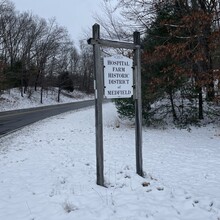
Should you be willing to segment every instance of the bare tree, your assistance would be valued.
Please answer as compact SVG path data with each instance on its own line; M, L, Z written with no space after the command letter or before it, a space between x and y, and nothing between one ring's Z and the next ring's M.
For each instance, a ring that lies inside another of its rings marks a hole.
M15 30L16 22L15 13L15 9L13 4L7 1L3 1L0 6L1 6L1 15L0 19L1 25L0 32L2 48L2 58L7 62L9 57L11 59L10 63L13 63L13 47L12 49L13 44L12 41L13 33Z
M66 36L67 32L66 31L63 27L59 27L56 23L54 19L53 19L49 21L49 24L46 24L45 27L44 34L40 40L35 44L36 55L36 59L37 75L35 83L35 89L37 89L37 85L40 84L41 88L41 104L43 101L43 89L45 85L45 81L44 81L46 73L46 69L49 61L53 60L59 48L62 41Z
M97 21L102 27L106 31L106 36L112 39L124 41L132 41L133 37L132 33L137 30L142 34L146 33L146 32L155 16L155 9L153 6L154 0L136 0L138 1L130 0L117 0L119 1L109 0L110 1L103 0L102 5L102 13L94 16Z
M22 65L22 74L21 87L25 86L24 87L24 91L25 93L28 87L29 86L33 86L35 75L36 77L36 71L32 71L35 65L35 59L37 54L35 49L34 46L43 36L45 30L45 26L46 22L44 19L40 19L40 18L29 13L23 13L21 15L23 22L26 26L26 30L21 42L20 47L20 58Z
M20 87L22 96L27 91L31 91L30 87L40 87L41 95L40 101L43 102L43 91L49 86L57 86L57 80L58 76L67 73L69 78L75 86L75 87L82 88L87 91L91 90L90 85L92 80L91 59L91 51L84 46L81 47L82 54L78 53L65 28L58 25L55 19L46 20L33 15L28 12L21 13L15 10L14 4L8 0L0 0L0 69L1 67L0 74L1 80L6 80L11 84L7 87ZM62 88L62 82L59 87Z
M88 93L92 92L93 88L93 57L92 48L86 44L82 41L81 40L80 48L80 52L81 56L80 57L80 66L79 73L81 81L80 90L84 91Z

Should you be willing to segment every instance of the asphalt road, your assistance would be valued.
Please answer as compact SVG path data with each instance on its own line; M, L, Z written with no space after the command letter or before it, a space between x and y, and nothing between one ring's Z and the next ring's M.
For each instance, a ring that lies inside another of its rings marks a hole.
M46 118L66 112L87 107L94 105L94 100L90 100L88 101L84 101L71 103L55 105L42 107L27 109L18 110L12 111L0 112L0 137L5 135L25 126L33 123Z

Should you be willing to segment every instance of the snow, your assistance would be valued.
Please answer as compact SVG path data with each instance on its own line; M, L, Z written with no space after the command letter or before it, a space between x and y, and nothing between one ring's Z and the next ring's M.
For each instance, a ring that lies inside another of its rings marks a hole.
M14 88L3 92L3 94L0 93L0 112L5 111L20 109L37 107L42 106L60 104L74 102L86 100L90 99L94 99L94 95L88 95L79 91L75 90L72 92L65 92L63 89L60 96L60 102L58 103L57 101L58 97L58 93L57 88L53 88L48 90L43 90L43 102L41 105L40 100L40 88L37 89L37 91L34 91L34 88L29 88L29 89L24 95L24 97L22 97L18 88Z
M96 185L95 132L94 107L92 107L55 116L33 124L0 139L0 219L9 220L123 220L220 220L220 189L219 185L220 179L220 128L216 125L208 125L207 127L193 128L189 131L169 128L165 129L143 128L143 163L145 174L144 178L137 175L135 165L135 130L133 124L118 119L115 107L112 103L103 104L104 120L105 187Z

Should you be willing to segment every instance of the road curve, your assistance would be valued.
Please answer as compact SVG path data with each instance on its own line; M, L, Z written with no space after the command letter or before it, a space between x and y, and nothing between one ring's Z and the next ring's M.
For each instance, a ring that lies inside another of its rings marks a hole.
M94 105L94 100L90 100L86 101L76 102L71 103L47 106L28 109L15 110L13 111L0 112L0 137L5 136L5 135L25 126L33 123L46 118L66 112L87 107Z

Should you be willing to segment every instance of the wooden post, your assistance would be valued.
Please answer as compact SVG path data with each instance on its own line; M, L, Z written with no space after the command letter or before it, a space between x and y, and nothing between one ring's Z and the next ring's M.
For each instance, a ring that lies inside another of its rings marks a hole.
M103 89L104 91L103 82L103 71L102 67L101 58L100 46L110 47L117 48L122 48L134 50L134 89L135 111L135 132L136 154L136 170L138 175L143 176L142 159L142 109L141 86L141 75L140 38L140 33L135 31L133 35L134 39L134 43L121 42L108 40L100 39L100 26L96 23L93 27L93 38L88 39L88 44L93 45L94 63L94 75L95 81L94 85L95 91L95 113L96 135L96 158L97 180L97 184L104 187L104 175L103 136L102 108L103 96Z
M141 66L140 47L140 32L135 31L133 35L135 45L139 45L134 51L134 71L135 89L134 93L135 105L135 134L136 152L136 171L138 175L143 176L143 168L142 149L142 107L141 88Z
M94 44L93 46L94 62L94 70L95 80L94 84L95 92L95 114L96 134L96 159L97 179L97 184L101 186L104 186L104 177L103 146L103 124L102 119L103 121L102 111L103 91L103 72L101 62L101 58L100 45L98 44ZM93 27L93 39L97 41L100 37L100 27L98 24L94 24Z

